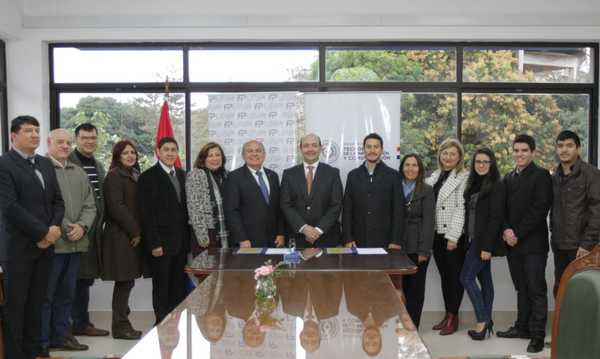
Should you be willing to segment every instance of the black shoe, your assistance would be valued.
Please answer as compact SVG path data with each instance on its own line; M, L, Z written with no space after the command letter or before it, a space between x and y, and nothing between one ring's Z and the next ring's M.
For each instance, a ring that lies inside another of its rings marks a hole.
M531 339L531 334L527 331L525 331L513 326L508 329L509 330L503 331L498 331L496 335L501 338L514 338L527 339Z
M493 332L493 323L491 320L485 324L484 328L480 331L472 330L468 330L468 334L472 340L483 340L487 337L489 338Z
M89 349L87 345L79 343L76 338L72 337L67 337L63 343L61 344L51 344L50 348L48 349L51 351L85 351Z
M39 358L50 358L50 357L48 349L41 349L37 356Z
M527 352L532 353L536 353L541 352L544 348L544 338L532 338L527 348Z
M142 332L133 330L125 329L127 330L118 331L114 331L113 329L113 333L112 335L114 339L135 340L137 340L141 338L141 333Z

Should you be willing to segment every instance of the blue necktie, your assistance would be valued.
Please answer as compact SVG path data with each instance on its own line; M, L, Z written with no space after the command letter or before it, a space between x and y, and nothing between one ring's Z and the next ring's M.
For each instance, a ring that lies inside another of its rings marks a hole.
M258 178L260 189L265 200L268 205L269 202L269 194L267 186L263 178L262 173L261 171L256 171L256 174Z

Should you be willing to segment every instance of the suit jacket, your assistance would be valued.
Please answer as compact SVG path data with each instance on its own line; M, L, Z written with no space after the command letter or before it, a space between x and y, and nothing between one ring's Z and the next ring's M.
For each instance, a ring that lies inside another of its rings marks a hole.
M397 292L388 276L380 272L371 272L365 271L361 272L343 272L344 291L348 312L359 318L364 324L370 313L378 327L391 318L398 316L401 312L401 305L399 300L391 300L388 298L396 298Z
M237 247L241 241L249 240L253 247L273 247L276 235L284 235L283 220L279 205L280 199L279 180L278 176L274 171L264 168L263 178L269 182L269 203L265 201L259 186L249 168L244 165L230 173L225 183L224 194L224 206L225 216L231 240Z
M402 193L401 182L398 172L389 167L381 161L376 166L371 178L364 163L349 173L347 179L343 203L342 226L344 243L355 241L358 247L386 247L391 243L400 244L402 237L404 217L404 197Z
M50 160L35 154L35 160L44 180L44 188L30 164L15 151L11 150L0 157L0 213L4 213L6 229L8 234L7 253L8 260L34 259L46 253L51 255L54 250L52 246L45 250L37 248L36 243L43 239L52 225L61 226L65 209L53 164Z
M284 312L290 315L302 318L307 307L308 294L310 293L310 300L314 309L317 319L324 320L338 315L342 297L343 277L340 272L320 273L314 276L312 273L298 272L294 278L287 276L282 276L276 281Z
M324 163L319 163L313 181L311 193L308 195L303 163L299 165L284 170L282 177L281 194L281 207L288 225L288 236L296 235L296 247L334 247L340 244L340 234L339 217L342 207L342 200L343 194L339 171L340 170ZM299 233L300 228L306 224L319 228L324 232L313 245L305 239L303 234Z
M514 251L521 254L545 254L549 251L547 217L553 198L552 187L552 180L549 172L532 162L529 166L522 170L519 175L515 175L515 170L505 176L503 180L506 190L505 216L502 230L511 228L519 240L515 247L508 247L509 252Z
M157 161L156 164L141 174L138 180L138 191L137 196L140 215L143 242L150 253L154 248L162 247L165 256L174 256L181 252L189 250L189 233L188 217L186 205L185 182L185 171L176 168L176 174L181 190L179 199L169 176Z

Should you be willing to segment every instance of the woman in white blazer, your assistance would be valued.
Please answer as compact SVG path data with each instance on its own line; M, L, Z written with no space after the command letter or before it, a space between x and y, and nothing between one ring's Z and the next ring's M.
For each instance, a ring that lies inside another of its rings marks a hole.
M438 168L425 182L433 187L436 200L435 221L434 258L440 274L443 295L446 313L444 319L433 327L434 330L440 330L440 335L448 335L454 333L458 328L458 313L464 293L464 289L460 281L460 275L464 261L466 250L465 241L462 235L463 231L465 211L464 202L464 193L469 172L464 167L464 151L460 142L455 139L446 139L440 146L438 153Z

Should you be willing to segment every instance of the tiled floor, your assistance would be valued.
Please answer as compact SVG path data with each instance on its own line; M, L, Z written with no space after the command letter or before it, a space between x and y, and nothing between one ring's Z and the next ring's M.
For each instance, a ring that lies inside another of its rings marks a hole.
M464 313L461 317L460 331L453 335L444 337L431 330L431 326L441 318L441 313L428 312L423 315L420 334L435 359L443 356L476 355L526 354L527 340L514 340L498 338L494 336L482 342L477 342L470 339L466 332L474 322L474 313ZM136 342L123 340L115 340L110 337L95 338L81 337L79 341L90 346L90 350L86 352L75 353L53 352L53 356L64 356L68 358L101 358L112 355L120 356L127 352ZM134 312L131 316L134 327L145 332L151 328L154 318L151 312ZM510 312L495 312L494 316L495 330L506 330L514 320L516 313ZM93 321L99 328L110 329L110 313L106 312L93 313ZM550 357L550 350L547 348L536 356ZM547 341L550 336L551 314L549 316Z

